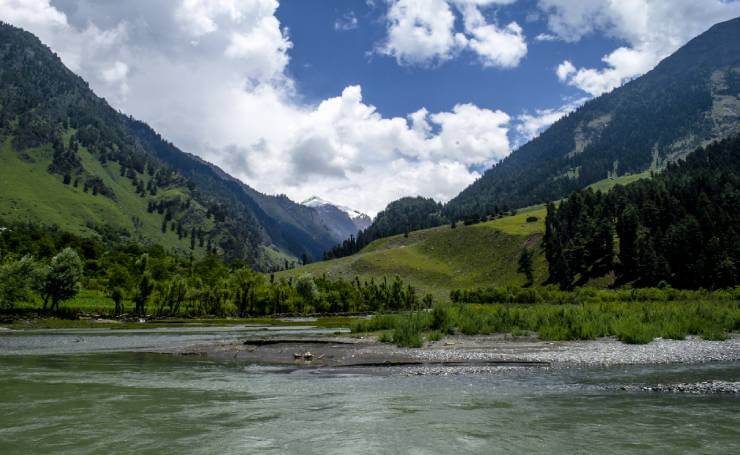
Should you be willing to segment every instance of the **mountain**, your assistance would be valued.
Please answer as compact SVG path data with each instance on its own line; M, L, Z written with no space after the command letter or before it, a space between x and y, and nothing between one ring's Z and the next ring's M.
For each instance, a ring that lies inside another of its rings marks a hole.
M367 215L356 210L343 206L334 204L316 196L314 196L301 203L301 205L312 208L318 213L325 225L333 235L338 243L355 235L360 231L367 228L372 222L371 218Z
M573 191L603 179L654 170L659 171L698 147L740 131L740 17L716 25L691 41L656 66L653 70L621 87L588 102L574 112L561 119L536 138L512 153L447 204L444 211L450 218L459 219L496 213L505 208L517 208L561 198Z
M243 260L259 268L267 269L304 255L316 260L337 241L317 211L293 202L284 196L267 196L242 183L214 165L177 148L144 123L118 112L93 93L86 82L66 68L58 57L33 35L11 25L0 23L0 221L51 224L78 234L101 236L107 232L145 242L156 243L180 252L200 254L215 252L228 261Z

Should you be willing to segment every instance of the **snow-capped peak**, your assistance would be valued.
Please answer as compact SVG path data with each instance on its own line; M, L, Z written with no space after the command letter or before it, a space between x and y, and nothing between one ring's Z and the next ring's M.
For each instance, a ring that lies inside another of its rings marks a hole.
M321 198L317 196L312 196L306 200L301 203L302 205L313 208L316 208L324 206L332 206L346 213L352 220L361 219L370 219L367 215L363 213L348 207L334 204Z
M302 205L314 208L327 205L335 205L327 201L316 196L313 196L308 199L304 201L301 203Z

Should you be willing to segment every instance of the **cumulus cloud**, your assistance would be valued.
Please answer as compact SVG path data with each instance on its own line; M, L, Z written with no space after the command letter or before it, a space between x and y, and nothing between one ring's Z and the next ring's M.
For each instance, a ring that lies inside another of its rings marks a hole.
M575 42L592 33L601 33L625 42L629 45L619 47L602 58L604 66L600 68L577 68L569 61L564 61L556 70L559 79L594 96L609 91L625 82L650 70L662 59L668 56L691 39L718 22L740 16L740 1L706 0L699 2L692 0L631 0L627 1L595 0L586 2L578 0L539 0L539 7L547 17L548 27L553 37L570 42Z
M99 2L92 0L61 1L53 5L47 0L0 0L0 19L36 33L72 69L83 76L97 93L107 98L113 106L147 122L181 148L213 162L262 192L286 194L297 201L315 194L374 214L395 198L408 195L423 195L446 201L480 176L476 170L494 163L511 151L507 135L513 121L506 113L463 103L446 112L430 112L423 108L405 117L385 117L363 99L361 86L349 86L339 94L315 104L304 104L286 72L292 41L275 16L276 0L156 1ZM431 56L439 49L430 41ZM488 3L470 0L479 6Z
M480 9L473 4L467 4L463 9L464 23L465 29L470 35L468 42L469 48L476 52L484 66L493 66L505 68L516 67L527 52L527 46L522 29L516 22L512 22L502 28L486 21Z
M394 57L402 65L434 65L450 60L464 50L469 50L476 54L483 65L505 68L516 67L527 52L527 46L522 28L514 21L502 27L487 21L482 10L487 7L511 3L515 0L390 0L387 16L388 28L386 40L379 49L381 53ZM459 31L456 25L455 9L463 15L463 27Z
M387 14L388 28L388 35L386 43L379 49L381 53L395 57L400 64L428 64L448 60L467 45L467 40L463 34L455 32L455 15L446 0L398 0L391 3Z

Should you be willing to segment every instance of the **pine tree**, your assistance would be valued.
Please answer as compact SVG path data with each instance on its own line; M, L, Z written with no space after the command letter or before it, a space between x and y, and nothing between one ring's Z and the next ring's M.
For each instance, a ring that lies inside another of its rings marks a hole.
M525 247L521 251L518 260L518 265L517 272L525 275L526 279L526 286L531 286L533 283L533 254L530 250Z

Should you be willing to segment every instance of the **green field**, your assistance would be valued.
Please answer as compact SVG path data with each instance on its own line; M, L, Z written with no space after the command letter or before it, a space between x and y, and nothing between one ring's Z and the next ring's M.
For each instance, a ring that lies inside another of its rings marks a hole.
M485 286L523 286L526 281L524 276L516 272L518 256L525 246L534 252L535 286L543 282L547 277L546 262L540 248L544 227L545 208L540 205L519 211L516 215L468 226L458 223L454 230L448 225L409 233L407 237L400 235L377 240L355 255L338 259L310 264L306 266L276 274L277 277L295 277L305 273L352 280L356 276L362 280L392 278L397 275L418 289L421 294L430 293L438 300L447 300L451 289ZM536 222L525 221L530 216L538 217Z

